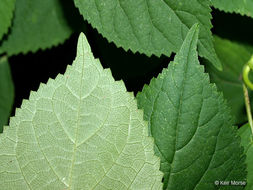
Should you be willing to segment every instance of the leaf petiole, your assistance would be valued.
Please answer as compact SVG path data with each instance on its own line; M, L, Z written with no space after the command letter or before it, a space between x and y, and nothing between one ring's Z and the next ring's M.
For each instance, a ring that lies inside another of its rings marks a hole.
M250 80L248 76L251 69L252 71L253 69L253 55L251 58L245 66L244 65L243 72L243 89L245 102L246 112L247 112L248 122L251 128L252 136L253 134L253 124L251 111L249 95L248 96L248 91L247 87L249 87L252 91L253 89L253 84Z
M251 128L252 136L253 134L253 126L252 117L250 105L250 102L248 94L248 90L244 83L243 84L243 88L244 94L245 104L248 120L248 122Z

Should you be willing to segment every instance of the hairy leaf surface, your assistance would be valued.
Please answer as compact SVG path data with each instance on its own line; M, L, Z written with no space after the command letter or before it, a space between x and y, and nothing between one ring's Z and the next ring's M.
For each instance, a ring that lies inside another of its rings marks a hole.
M57 0L18 0L16 3L15 15L13 21L13 25L7 39L0 46L0 53L6 52L9 56L10 55L21 53L26 53L30 51L34 52L39 49L43 49L48 48L54 45L61 43L70 36L71 32L71 28L68 23L64 16L63 3L65 1Z
M0 40L2 39L3 35L7 33L9 26L10 28L12 17L13 17L13 13L15 6L15 4L16 0L1 0L0 5Z
M247 124L243 126L239 129L239 134L242 140L241 141L242 146L244 147L244 151L246 155L247 172L247 185L245 189L246 190L252 190L253 188L253 138L251 129L249 125L250 124Z
M144 117L149 123L150 134L155 138L155 153L161 157L161 169L164 173L164 189L182 190L183 189L192 189L201 190L216 189L214 182L216 180L245 179L246 175L243 153L243 149L240 146L240 139L237 135L235 126L233 128L229 110L221 94L217 92L215 85L210 85L208 75L204 73L203 66L199 65L196 48L198 36L198 31L194 25L189 32L179 52L176 56L174 62L170 63L167 69L164 69L157 79L152 79L150 85L144 87L142 92L137 94L138 106L144 109ZM228 186L233 190L235 187Z
M153 54L159 56L162 54L170 56L172 52L177 52L180 48L190 27L197 22L200 23L200 35L199 46L200 56L203 56L212 62L217 68L221 69L221 66L213 48L212 37L210 30L211 26L210 18L211 19L209 4L210 4L209 0L204 0L200 1L196 0L183 0L179 1L171 0L119 0L106 0L102 1L94 0L75 0L75 3L86 20L111 42L112 41L118 46L122 47L126 50L130 49L134 52L144 53L149 56Z
M253 1L251 0L212 0L212 5L216 8L220 10L222 10L226 12L230 12L233 13L233 12L248 16L253 17Z
M109 70L104 70L98 60L94 59L85 36L81 34L78 45L77 56L72 66L68 67L64 75L60 75L54 80L50 79L46 85L42 84L37 92L32 92L29 99L23 102L21 109L17 109L15 118L11 118L10 126L5 128L4 132L0 137L0 185L1 189L83 189L156 189L162 189L162 174L159 170L159 158L154 155L153 140L148 134L147 123L143 121L143 112L137 109L137 103L133 95L127 92L122 81L115 82Z
M236 118L235 124L241 124L247 120L244 103L244 99L242 85L242 71L243 67L249 60L253 52L251 47L235 42L234 42L215 36L214 45L216 52L222 64L223 71L219 71L213 67L208 63L205 64L207 70L210 75L211 82L215 82L219 90L223 91L224 97L228 100L228 104L232 109L232 113ZM252 93L250 93L250 94L252 98Z
M14 100L14 86L12 80L11 73L10 69L9 64L6 57L2 57L0 60L0 133L2 132L3 128L3 126L7 124L12 108L12 107Z

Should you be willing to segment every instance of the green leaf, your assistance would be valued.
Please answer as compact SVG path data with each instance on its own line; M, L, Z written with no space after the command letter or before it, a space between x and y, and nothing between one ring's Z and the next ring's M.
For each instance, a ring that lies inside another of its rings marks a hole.
M242 146L244 147L244 151L246 155L247 173L248 171L247 178L247 185L245 189L246 190L252 190L253 188L253 153L253 139L251 130L249 124L247 124L243 126L239 129L239 134L242 140L241 141Z
M228 105L232 108L232 113L236 118L235 123L239 124L243 123L247 120L247 116L245 112L244 99L242 85L242 71L243 67L249 60L253 52L252 47L241 44L237 42L234 42L215 36L214 45L216 52L222 64L223 71L218 71L208 63L205 64L207 70L210 75L211 81L217 84L218 89L222 91L225 97L228 101ZM252 98L252 92L251 95Z
M1 59L0 57L0 133L2 132L3 128L3 126L7 124L9 118L11 113L14 100L14 86L12 80L11 73L10 69L9 64L6 57L2 57Z
M221 66L213 48L212 36L210 30L212 26L210 21L211 17L209 3L210 5L210 0L202 0L201 2L197 0L185 0L181 1L169 0L163 0L159 1L155 0L125 0L121 1L115 0L106 0L102 1L94 0L75 0L76 5L85 19L105 37L111 42L112 41L118 46L122 47L126 50L130 49L134 52L144 53L149 56L153 54L159 56L162 54L170 56L172 52L177 52L180 48L187 33L193 24L198 23L200 24L200 34L199 47L200 55L206 58L214 64L217 68L221 69Z
M49 48L62 42L69 37L72 31L70 26L67 21L65 17L63 7L63 3L59 0L18 0L16 3L15 15L13 21L13 25L9 34L7 40L3 41L0 47L0 54L5 52L9 55L12 55L20 53L26 53L30 51L34 52L40 49L44 49Z
M81 33L78 44L77 55L73 65L68 67L64 75L58 75L55 80L50 79L46 85L42 84L37 92L32 92L28 101L23 102L21 109L17 109L15 118L11 118L10 126L5 128L4 132L0 137L0 187L7 189L106 189L162 189L162 174L159 170L160 159L154 155L153 139L148 136L147 123L143 121L143 112L137 109L137 103L133 95L127 92L122 81L115 82L109 69L104 70L98 60L94 59L85 36Z
M138 106L144 109L144 119L149 121L150 134L155 138L155 152L161 159L161 169L164 173L164 188L176 190L189 189L203 190L216 189L214 184L215 180L234 180L245 179L246 175L244 162L243 151L240 145L240 140L236 134L236 128L232 126L231 117L227 106L221 94L217 92L215 85L210 85L208 75L204 73L203 66L199 65L196 48L198 36L198 29L194 25L189 32L179 52L176 56L174 62L169 64L168 68L163 70L157 79L152 79L150 85L144 87L142 92L137 94ZM230 190L235 187L229 186Z
M13 17L13 13L15 6L15 4L16 0L1 0L0 7L0 40L2 39L3 35L7 33L9 26L10 28L12 17Z
M212 5L216 8L223 11L233 13L238 13L242 15L247 15L245 16L253 17L253 1L251 0L233 0L231 3L231 0L212 0Z

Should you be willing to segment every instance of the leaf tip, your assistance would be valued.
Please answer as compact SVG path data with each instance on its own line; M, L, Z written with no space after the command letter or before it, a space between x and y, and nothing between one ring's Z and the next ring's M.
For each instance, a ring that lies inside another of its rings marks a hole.
M77 56L80 56L84 54L82 53L89 53L91 52L91 48L85 35L83 32L81 32L78 39L77 52Z

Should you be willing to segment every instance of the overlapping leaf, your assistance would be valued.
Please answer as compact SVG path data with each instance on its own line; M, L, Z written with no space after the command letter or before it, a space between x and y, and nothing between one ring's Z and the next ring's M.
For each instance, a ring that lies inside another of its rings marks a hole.
M239 14L248 16L253 17L253 1L251 0L217 0L212 0L212 5L220 10L222 10L226 12L232 12L239 13Z
M247 178L247 185L245 189L246 190L252 190L253 188L253 139L252 132L250 128L249 124L247 124L243 126L239 129L239 134L242 140L241 143L244 148L244 151L246 155L247 173L248 171Z
M63 1L59 0L18 0L16 3L15 15L13 21L13 25L7 39L0 44L0 53L6 52L9 56L10 55L21 53L26 53L30 51L34 52L39 49L43 49L48 48L54 45L57 45L62 42L69 37L72 31L65 17L63 7Z
M187 33L191 26L196 22L200 23L200 34L199 47L200 55L203 56L212 62L217 68L221 68L221 66L213 48L211 32L210 31L211 26L210 17L211 19L209 4L210 4L209 0L202 0L201 2L197 0L185 0L181 1L167 0L127 0L129 1L107 0L102 1L94 0L75 0L75 3L84 17L89 22L105 37L110 41L112 41L118 46L122 47L126 50L130 49L134 52L138 51L149 56L152 54L159 56L163 54L170 56L172 52L177 52L180 48Z
M0 5L0 40L1 40L4 34L7 33L9 26L10 28L12 17L13 17L13 13L15 6L15 4L16 0L1 0Z
M2 57L0 60L0 133L2 132L3 126L4 125L6 125L11 113L13 103L14 99L14 86L12 80L10 69L8 62L6 57Z
M143 112L137 109L137 104L133 94L127 93L122 81L115 82L109 70L103 70L98 60L94 59L85 36L82 34L79 39L77 56L72 66L68 67L65 75L60 75L54 80L50 79L46 85L41 85L38 91L31 93L29 100L23 102L21 109L17 109L15 117L11 119L10 126L5 128L4 132L0 137L0 189L6 189L79 189L162 189L162 174L159 170L159 158L154 156L153 139L148 134L147 123L143 121Z
M210 84L208 75L204 73L203 67L199 65L196 48L198 35L198 31L195 25L189 32L179 52L176 56L174 62L169 64L168 69L164 69L157 79L153 79L149 86L145 86L142 92L137 95L138 106L144 109L144 118L149 121L150 134L155 138L155 153L161 157L161 171L165 173L164 182L164 189L170 189L177 190L188 189L205 190L219 188L214 185L215 180L242 180L246 178L243 150L240 146L240 139L237 135L236 127L232 127L231 115L228 108L221 94L217 92L216 86ZM240 189L240 187L230 186L227 189Z
M235 123L240 124L246 121L247 119L244 106L244 99L242 85L242 71L243 67L249 60L253 52L252 50L253 48L236 42L232 42L228 40L215 36L214 46L217 54L221 62L223 67L223 71L218 71L208 63L205 64L207 70L210 75L211 81L216 83L218 89L222 91L225 97L228 101L229 106L232 108L232 113L236 118Z

